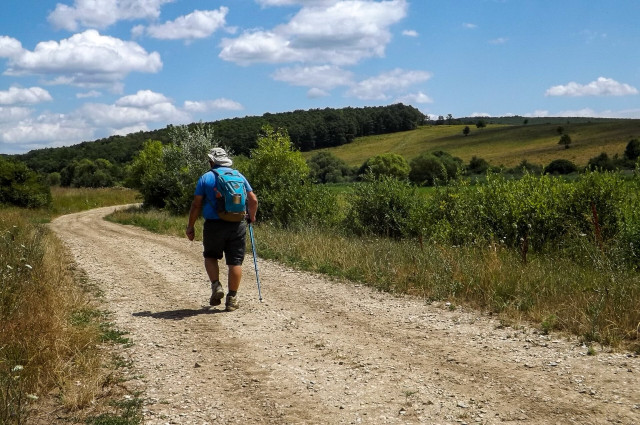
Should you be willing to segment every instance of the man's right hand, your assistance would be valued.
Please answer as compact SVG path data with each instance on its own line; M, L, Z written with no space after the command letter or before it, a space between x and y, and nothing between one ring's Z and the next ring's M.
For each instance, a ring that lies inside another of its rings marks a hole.
M187 226L185 230L185 233L187 237L190 241L193 241L195 237L195 231L194 227L190 226Z

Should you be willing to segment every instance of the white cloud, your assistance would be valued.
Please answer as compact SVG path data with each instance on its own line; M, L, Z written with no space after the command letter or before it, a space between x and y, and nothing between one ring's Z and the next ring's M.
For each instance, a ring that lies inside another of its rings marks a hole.
M389 93L401 93L412 85L426 81L431 78L431 74L424 71L409 71L400 69L396 69L389 72L383 73L378 76L361 81L352 87L347 94L363 100L385 100L389 99Z
M0 36L0 57L11 58L18 56L23 52L22 44L17 40L13 38L5 36Z
M478 26L476 24L470 23L463 23L463 27L467 29L476 29Z
M113 37L100 35L96 30L88 30L59 41L47 41L38 43L33 51L25 50L9 59L9 67L4 74L14 76L30 74L53 76L53 83L58 83L78 85L89 85L112 84L122 79L131 72L139 72L154 73L159 71L163 65L158 52L148 53L136 42L124 41Z
M94 90L89 91L84 93L78 93L76 94L76 98L80 99L89 98L94 98L99 97L103 94L101 92Z
M160 14L160 9L163 5L175 1L173 0L74 0L73 6L69 6L58 2L54 11L49 14L48 21L56 28L71 31L77 31L79 27L92 28L105 28L121 20L150 19L157 19Z
M619 96L634 95L638 94L638 89L627 84L620 83L610 78L600 77L597 80L584 85L575 82L571 82L566 85L562 85L554 86L548 89L545 94L547 96L569 96L573 97L584 96Z
M145 29L139 26L134 28L134 33L138 34L143 31L150 36L157 39L168 39L172 40L181 39L189 40L207 38L217 30L224 27L225 23L225 18L228 12L228 7L221 7L217 10L202 11L197 10L189 14L163 24L149 26Z
M140 90L135 94L122 97L116 101L115 105L119 107L149 108L155 105L168 103L171 101L162 94L153 92L150 90Z
M60 146L69 143L70 139L76 143L93 138L93 131L81 120L62 114L42 114L36 117L22 115L20 121L4 124L0 124L0 146L7 145L11 145L11 149L21 152L33 149L51 146Z
M312 88L308 90L307 95L308 98L317 98L326 97L330 95L330 93L324 90L317 88Z
M492 115L488 113L484 112L474 112L469 116L473 117L477 117L479 118L486 117L491 117Z
M305 6L324 5L332 4L337 2L340 0L256 0L256 2L264 7L271 6L286 6L301 5Z
M413 30L405 30L401 33L405 36L412 37L418 37L419 35L417 31Z
M272 74L272 78L278 81L282 81L297 86L301 86L312 87L325 90L329 90L339 86L347 86L352 84L352 72L344 70L339 67L330 65L321 65L323 66L301 67L302 66L282 68Z
M142 90L133 95L124 96L111 105L105 104L89 103L84 105L76 112L94 126L115 129L132 126L138 126L146 123L187 122L190 118L185 112L178 110L165 95L147 90Z
M218 99L205 101L184 101L184 109L189 112L193 112L197 113L213 111L218 110L230 110L237 111L245 108L239 103L235 101L229 99L223 98Z
M24 88L12 87L7 91L0 91L0 105L13 105L36 104L51 101L54 100L48 91L39 87Z
M0 133L2 130L1 124L5 123L13 123L18 122L26 118L31 115L32 111L31 109L24 107L4 107L0 106Z
M419 92L405 95L400 97L396 99L394 103L401 103L409 105L433 103L433 100L427 95L420 91Z
M361 0L350 0L333 2L306 2L303 8L287 23L268 30L248 31L236 38L223 40L221 44L222 49L219 55L222 59L244 65L255 63L312 62L330 63L336 65L349 65L354 64L365 58L384 55L385 48L391 39L390 27L401 20L406 16L408 6L406 0L392 0L376 2Z

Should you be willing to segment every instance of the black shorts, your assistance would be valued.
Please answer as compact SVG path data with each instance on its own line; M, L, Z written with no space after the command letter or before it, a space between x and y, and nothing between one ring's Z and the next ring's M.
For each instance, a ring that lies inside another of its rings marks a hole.
M246 224L244 221L240 222L229 222L221 220L206 220L204 224L203 233L203 244L204 248L203 255L206 258L214 258L219 260L225 257L227 265L242 265L245 256L246 238Z

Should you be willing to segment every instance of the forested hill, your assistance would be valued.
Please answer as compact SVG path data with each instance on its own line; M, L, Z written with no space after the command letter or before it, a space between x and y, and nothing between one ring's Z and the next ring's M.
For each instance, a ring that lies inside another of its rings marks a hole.
M250 116L203 123L213 128L215 138L220 144L229 148L236 154L248 154L251 149L255 147L258 132L263 125L268 124L275 128L286 128L294 145L302 151L338 146L351 142L354 138L363 136L390 133L415 129L425 122L425 116L415 107L398 104L388 106L356 108L299 110L283 113L267 113L261 116ZM168 143L171 126L153 131L133 133L126 136L115 136L66 147L39 149L15 157L36 171L45 173L58 172L72 162L84 159L105 159L114 164L121 165L129 162L142 147L144 142L150 139Z

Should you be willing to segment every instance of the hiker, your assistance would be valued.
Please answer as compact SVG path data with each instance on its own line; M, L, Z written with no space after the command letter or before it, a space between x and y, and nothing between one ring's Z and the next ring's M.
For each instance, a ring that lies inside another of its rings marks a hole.
M255 222L258 205L258 200L246 178L242 174L230 168L233 163L223 148L212 148L208 154L211 170L203 174L198 180L189 214L189 220L185 232L188 239L193 241L195 234L194 225L201 211L205 220L203 230L204 264L206 272L211 282L212 294L210 300L210 306L220 305L225 292L219 280L219 269L218 262L224 255L228 269L228 290L225 306L226 311L236 310L239 306L237 294L241 281L242 273L242 265L245 254L245 239L247 224ZM227 217L226 212L221 211L220 207L223 203L220 199L220 188L216 186L217 180L222 179L221 175L232 174L239 176L246 192L246 202L238 219L231 221L223 220L220 216Z

